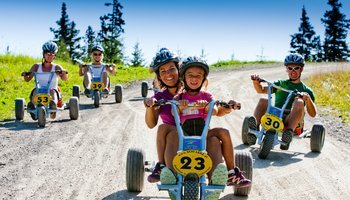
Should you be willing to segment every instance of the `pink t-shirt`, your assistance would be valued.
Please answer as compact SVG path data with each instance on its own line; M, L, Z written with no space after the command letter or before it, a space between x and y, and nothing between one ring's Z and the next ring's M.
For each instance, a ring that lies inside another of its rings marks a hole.
M181 124L183 124L187 119L202 118L205 120L207 115L205 112L204 108L194 107L189 107L184 109L180 115ZM190 106L197 102L199 100L205 100L209 102L213 100L213 98L212 94L206 91L200 91L197 95L193 96L189 95L188 93L184 93L181 95L179 95L179 100L188 100Z
M171 105L163 105L165 106L160 106L159 114L164 124L173 125L175 126L175 120L172 114L171 113ZM167 100L173 100L174 96L167 90L163 90L165 91L158 92L152 97L156 99L158 100L162 100L160 99Z

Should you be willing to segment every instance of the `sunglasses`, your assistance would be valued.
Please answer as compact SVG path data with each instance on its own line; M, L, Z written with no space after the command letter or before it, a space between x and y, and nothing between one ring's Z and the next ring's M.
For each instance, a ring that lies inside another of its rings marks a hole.
M101 53L93 53L94 56L101 56L103 54Z
M297 67L287 67L289 71L293 71L292 70L296 71L302 68L299 66L295 66Z
M45 54L49 56L52 56L56 54L52 52L51 52L46 52Z

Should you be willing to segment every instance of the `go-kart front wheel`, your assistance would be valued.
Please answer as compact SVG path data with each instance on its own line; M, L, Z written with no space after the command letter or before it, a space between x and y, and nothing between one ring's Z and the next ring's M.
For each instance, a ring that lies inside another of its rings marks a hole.
M93 95L94 101L94 105L96 108L99 107L100 103L100 91L94 91L94 95L93 93L94 97Z
M260 146L258 157L262 159L266 159L266 158L270 152L273 147L275 135L276 134L278 134L274 132L276 131L267 131L262 142Z
M326 131L325 130L324 126L321 124L314 124L312 128L310 142L311 151L314 152L321 152L322 149L324 144Z
M115 99L116 103L121 103L122 101L122 91L123 93L122 85L118 84L115 86Z
M39 105L37 110L38 122L39 127L45 127L46 121L46 111L45 106L41 105Z
M141 83L141 93L142 97L147 97L148 91L148 82L144 81Z
M16 120L23 120L24 116L24 112L25 106L24 108L25 102L24 98L16 98L15 103L15 112Z
M144 176L145 172L144 167L145 156L143 150L136 148L133 148L129 149L127 154L126 171L126 180L127 190L131 192L141 192L143 188L144 182Z
M245 177L250 180L253 181L253 159L251 153L248 151L235 151L235 162L237 167L243 172ZM243 188L239 188L233 187L234 193L234 195L241 196L245 196L249 195L251 188L251 186Z

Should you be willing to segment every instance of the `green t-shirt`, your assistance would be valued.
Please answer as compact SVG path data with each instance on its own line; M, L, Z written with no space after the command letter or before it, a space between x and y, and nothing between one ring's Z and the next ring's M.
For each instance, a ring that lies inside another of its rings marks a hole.
M291 82L290 80L278 80L273 83L276 85L289 90L297 90L300 92L306 92L310 95L311 99L315 102L315 97L312 89L307 86L302 82L296 84ZM284 104L286 99L288 95L288 93L280 90L275 90L275 107L282 108L283 104ZM292 95L292 97L286 107L286 109L291 109L294 99L296 95Z

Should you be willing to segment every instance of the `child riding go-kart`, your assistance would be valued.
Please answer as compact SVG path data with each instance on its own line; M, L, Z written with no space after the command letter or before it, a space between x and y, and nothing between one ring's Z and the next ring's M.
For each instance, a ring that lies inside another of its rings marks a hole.
M101 98L106 98L110 95L114 94L116 103L121 103L122 101L122 86L119 84L115 85L115 90L112 92L109 90L110 86L109 78L107 78L108 82L107 88L104 84L103 81L103 74L105 71L105 69L110 67L112 65L107 65L103 64L101 65L81 64L80 66L83 68L88 68L88 70L91 74L91 81L90 88L85 88L85 92L81 93L84 94L89 98L90 98L94 101L94 105L95 107L99 107ZM80 98L80 89L79 85L74 85L73 88L73 96ZM108 90L105 89L108 88Z
M77 97L72 97L69 99L69 103L62 104L62 100L59 93L59 103L53 107L53 102L52 98L50 94L50 87L53 77L55 73L59 74L63 71L57 70L50 72L23 72L22 75L28 75L33 74L35 83L35 94L33 97L33 91L30 98L32 101L26 107L24 98L17 98L15 101L15 115L17 120L23 120L24 116L25 109L31 116L33 120L38 120L39 127L44 127L46 123L46 119L50 116L51 118L55 118L57 111L62 111L69 108L70 119L74 120L78 119L79 115L79 105ZM49 77L47 81L38 81L41 77L45 77Z
M175 100L170 100L168 101L159 101L156 106L170 104L174 114L179 140L178 152L173 161L173 167L177 174L177 182L173 184L161 184L157 185L159 190L168 190L171 199L208 199L214 193L220 194L224 189L226 185L209 185L205 175L212 169L212 160L208 155L206 149L207 136L213 109L215 105L232 106L224 102L216 101L209 102L209 108L201 136L186 136L180 123L180 119L178 110L179 102ZM126 182L128 191L134 192L143 190L144 173L145 169L148 171L152 171L152 162L146 161L143 159L145 158L144 153L141 149L133 148L128 150L126 169ZM237 151L235 155L236 164L241 170L246 172L247 178L252 179L252 157L250 153L251 152ZM234 193L237 195L248 195L250 191L251 187L247 187L245 188L234 188ZM227 173L224 180L227 181Z
M290 144L285 142L278 137L280 136L285 128L284 125L284 116L286 107L289 102L292 98L296 96L302 98L302 94L296 90L288 90L263 79L259 77L259 82L263 82L267 83L268 95L268 103L266 113L262 116L261 121L261 127L257 127L257 123L254 116L248 116L244 118L242 129L242 142L247 145L253 145L257 142L260 146L259 152L258 154L259 158L265 159L273 148L280 143L280 148L283 150L288 150ZM320 124L314 124L311 131L304 131L304 124L302 119L299 124L294 133L294 134L301 138L310 137L310 141L311 151L316 152L321 152L324 143L325 137L325 128ZM288 95L285 102L281 108L272 105L272 96L273 90L279 90L287 93Z

